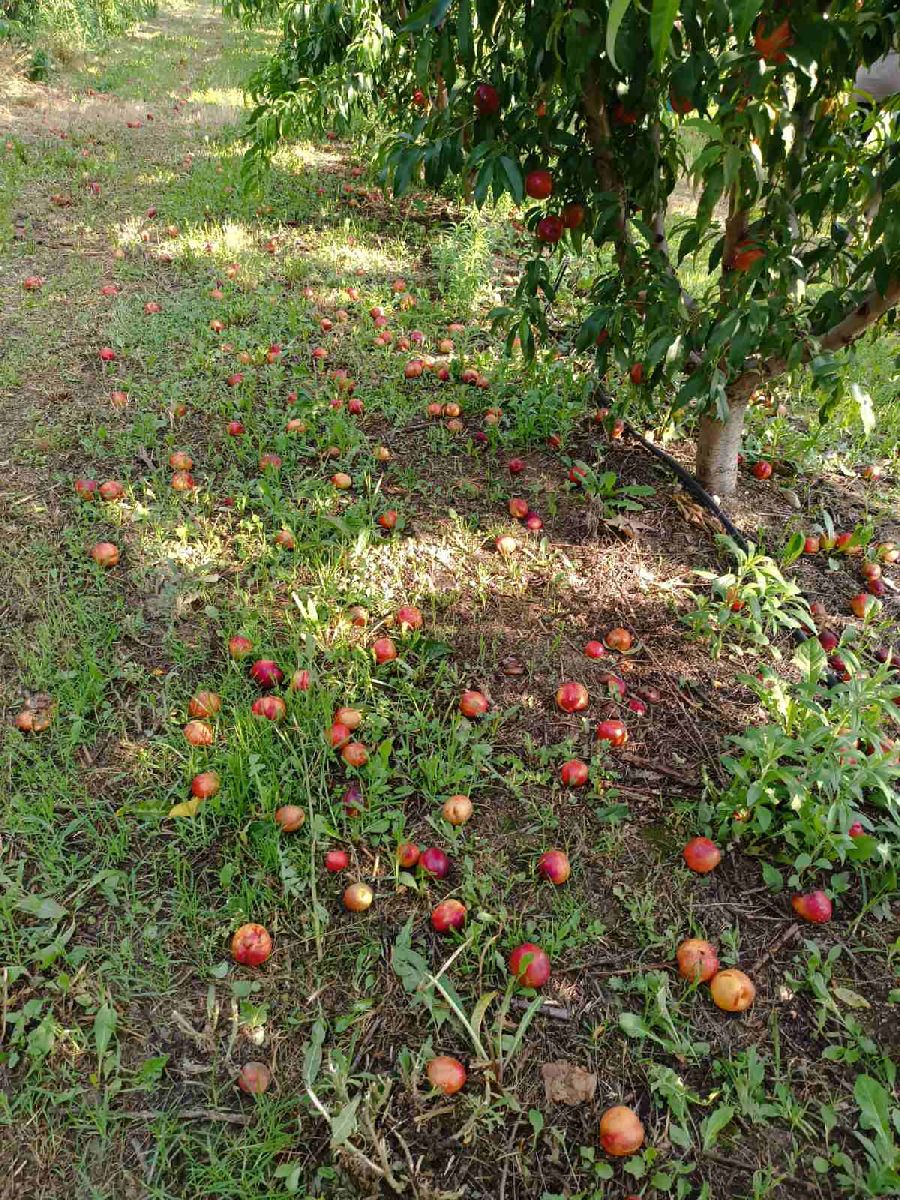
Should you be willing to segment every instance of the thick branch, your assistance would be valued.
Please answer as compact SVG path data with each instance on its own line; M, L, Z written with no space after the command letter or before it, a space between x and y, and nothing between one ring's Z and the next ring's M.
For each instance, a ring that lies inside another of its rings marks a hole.
M729 198L729 213L726 221L722 259L723 268L722 285L724 290L728 273L732 270L738 244L746 237L747 227L747 211L742 207L737 183L734 183Z
M696 301L683 287L671 259L671 255L665 227L665 220L667 212L667 197L660 196L660 126L657 120L651 129L651 138L654 148L655 191L653 211L646 217L653 233L653 248L663 258L666 272L678 285L680 296L689 311L696 307Z
M593 61L586 70L582 88L582 104L595 172L602 189L616 196L619 203L619 212L616 223L615 249L620 268L624 269L630 244L627 228L624 186L616 167L611 147L611 132L602 84Z
M853 311L828 330L818 336L819 348L824 351L836 351L849 345L888 311L900 304L900 277L891 280L883 295L873 286ZM758 363L747 366L743 373L728 386L729 403L745 401L760 384L784 373L787 368L787 358L781 355L776 355ZM806 348L802 361L807 361L812 355L812 349Z

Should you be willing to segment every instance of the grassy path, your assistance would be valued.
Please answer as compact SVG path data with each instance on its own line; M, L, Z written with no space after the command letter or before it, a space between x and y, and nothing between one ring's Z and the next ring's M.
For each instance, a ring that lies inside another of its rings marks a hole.
M0 1199L177 1200L410 1195L423 1200L697 1196L889 1195L892 1133L880 1130L872 1155L859 1151L857 1075L889 1084L896 955L889 897L847 882L840 925L803 938L782 896L762 886L759 860L730 846L719 871L702 879L687 872L679 848L714 818L698 808L704 780L725 785L724 739L763 716L739 676L747 660L715 659L684 631L692 569L716 562L712 546L666 475L621 442L602 446L570 364L550 361L531 377L501 357L483 315L515 281L515 240L507 224L450 214L433 198L386 205L345 146L301 144L282 152L261 198L239 191L241 88L271 39L227 24L211 5L181 0L144 27L37 88L9 72L0 84L0 463L0 706L3 710L3 835L0 852ZM745 1017L728 1019L670 969L676 944L689 934L715 940L723 963L753 972L758 1000ZM623 1169L597 1150L597 1114L617 1102L636 1106L648 1129L647 1147ZM261 691L226 647L237 634L284 671L282 722L253 715ZM511 947L539 941L554 964L547 1012L517 990L505 966ZM807 517L751 482L735 505L747 528L770 520L778 541ZM484 390L403 371L420 338L483 376ZM574 1062L594 1075L595 1099L568 1105L547 1099L542 1067ZM367 763L342 761L324 738L338 706L359 706ZM470 1081L452 1103L433 1098L422 1072L432 1052L464 1060ZM228 942L243 922L265 923L276 950L261 968L234 966ZM442 882L399 869L395 848L406 840L446 850L452 869ZM795 572L840 611L853 578L804 559ZM189 744L183 731L198 689L221 696L207 746ZM446 942L431 929L430 911L449 896L469 910L464 936ZM573 877L558 889L535 877L537 857L552 845L568 850ZM586 659L584 644L623 624L636 632L637 651ZM589 722L556 708L555 690L567 678L590 686ZM623 754L593 744L595 721L626 716L630 740ZM215 771L222 785L188 816L171 816L199 773ZM274 1086L254 1100L234 1086L246 1062L267 1063ZM850 485L834 500L851 524L878 507ZM120 482L120 499L79 501L75 479ZM346 913L341 893L358 880L375 891L369 913ZM465 688L490 697L486 720L462 720L457 705ZM459 828L441 818L445 799L471 795L475 816ZM511 496L540 512L544 529L530 534L507 513ZM591 764L588 788L562 786L560 766L578 756ZM306 812L300 831L281 833L272 814L289 803ZM119 565L103 571L88 552L101 539L119 548ZM190 455L193 487L173 490L175 453ZM566 481L573 460L597 468L585 490ZM50 724L31 736L12 726L23 709ZM374 641L392 639L396 660L374 663ZM331 875L322 859L346 849L348 868ZM405 604L422 610L422 630L397 617ZM395 341L378 345L378 308ZM426 403L459 405L434 420ZM307 670L309 689L286 685Z

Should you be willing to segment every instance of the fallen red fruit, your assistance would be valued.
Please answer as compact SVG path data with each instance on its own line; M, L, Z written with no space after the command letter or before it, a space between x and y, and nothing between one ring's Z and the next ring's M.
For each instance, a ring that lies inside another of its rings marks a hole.
M460 826L466 823L471 817L473 810L472 800L467 796L458 794L450 797L445 801L442 807L442 817L452 825Z
M556 886L562 885L569 879L571 872L570 862L566 853L558 848L543 852L538 862L538 873Z
M289 833L298 831L306 821L306 813L302 807L288 803L276 809L274 815L274 820L283 832Z
M210 691L200 690L192 697L188 705L188 712L191 717L200 719L212 717L221 710L221 699L218 694Z
M456 899L447 899L438 904L431 913L431 923L436 932L443 934L462 928L466 920L467 912L466 906Z
M680 944L676 953L679 975L693 982L705 982L712 978L719 970L719 962L715 949L709 942L699 939L688 939Z
M755 478L761 481L769 479L772 474L772 466L768 461L761 460L754 463L751 468L751 472Z
M394 642L388 637L376 639L372 646L372 653L376 663L380 665L393 660L397 658L397 651Z
M521 458L513 458L507 464L509 472L514 475L521 473L525 470L526 463Z
M826 629L820 632L818 639L824 650L829 653L836 649L839 644L839 638L833 631Z
M190 744L196 747L206 747L212 745L214 740L213 730L209 724L201 720L191 720L184 727L183 732L186 739Z
M626 744L628 737L627 729L624 723L618 719L609 719L601 721L596 727L596 740L607 741L614 747L620 747Z
M349 911L358 912L366 911L371 905L374 899L373 890L367 885L360 882L349 886L345 890L343 896L344 907Z
M396 615L396 620L403 632L414 631L420 630L423 626L424 620L423 615L417 607L406 605L398 609Z
M630 1108L620 1105L609 1108L602 1114L599 1125L599 1140L604 1151L611 1156L622 1157L634 1154L643 1145L645 1134L644 1128L637 1114Z
M401 868L409 870L413 868L419 862L420 856L420 852L418 846L413 843L402 843L397 850L397 861Z
M606 644L609 648L618 652L623 653L629 650L633 643L633 637L629 631L621 627L615 627L606 634L605 640Z
M746 974L736 969L729 969L716 973L710 983L710 992L715 1005L724 1011L733 1012L745 1011L752 1005L756 992L755 986Z
M228 647L230 656L235 659L242 659L248 656L253 650L253 644L251 640L241 635L236 635L229 639Z
M556 693L556 704L563 711L569 714L587 709L589 702L589 694L587 688L579 682L566 682L560 686Z
M363 718L363 713L358 709L347 706L342 706L336 711L334 719L335 723L345 726L349 730L355 730L361 725Z
M251 707L251 711L254 716L264 718L271 721L281 721L286 714L286 706L283 700L274 696L263 696L254 701Z
M250 668L249 675L257 685L264 689L271 689L283 680L283 672L273 660L257 660Z
M435 847L428 847L419 857L419 866L425 873L436 879L445 878L450 868L450 860L445 852Z
M685 846L682 852L683 858L688 867L696 873L705 874L716 868L722 859L721 850L710 839L701 836L691 839Z
M464 716L470 719L475 719L482 716L488 711L489 703L487 699L481 692L473 690L466 690L459 701L459 709Z
M599 659L604 657L607 653L606 648L602 642L594 640L589 642L585 645L584 652L587 657L593 659Z
M241 1090L249 1094L257 1095L265 1092L271 1084L272 1075L270 1069L264 1063L252 1061L243 1065L238 1076L237 1083Z
M546 953L537 944L526 942L516 947L510 954L508 961L509 970L524 986L537 989L543 986L550 977L550 960Z
M327 871L331 873L339 873L347 868L350 862L349 855L345 850L339 849L332 849L327 851L324 857L324 864Z
M220 777L214 770L198 774L194 777L191 784L191 794L198 799L206 799L216 795L220 789Z
M247 923L238 928L231 939L231 953L235 962L247 966L259 966L269 958L272 952L272 940L267 930L262 925L254 923Z
M454 1057L441 1055L430 1060L426 1068L426 1075L433 1088L448 1096L456 1093L464 1086L467 1078L465 1069L462 1063Z
M830 899L824 891L816 890L810 893L794 895L790 901L794 912L801 918L811 923L824 924L831 920L833 907Z
M120 553L115 544L108 542L97 542L91 549L90 554L95 563L104 568L108 568L116 565L119 561L120 557Z
M350 742L341 749L341 756L346 764L353 768L360 768L366 764L368 760L368 752L365 746L360 742Z
M581 787L587 785L589 778L589 766L581 760L573 759L563 764L560 773L562 783L568 787Z
M97 480L80 478L76 480L74 486L77 495L83 499L88 500L94 499L98 493L99 485Z

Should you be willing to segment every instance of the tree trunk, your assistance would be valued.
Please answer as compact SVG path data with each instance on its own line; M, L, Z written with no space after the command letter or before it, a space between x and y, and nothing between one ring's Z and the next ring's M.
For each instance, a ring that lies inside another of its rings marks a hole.
M722 497L732 495L737 487L738 459L748 399L735 397L729 400L729 413L724 422L706 415L701 419L696 454L696 471L698 479L704 488L715 496Z

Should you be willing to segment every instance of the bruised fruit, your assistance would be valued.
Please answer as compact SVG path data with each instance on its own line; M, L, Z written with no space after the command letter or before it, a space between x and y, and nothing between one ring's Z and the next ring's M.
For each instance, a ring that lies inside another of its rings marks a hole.
M794 911L801 919L812 923L823 924L829 922L832 916L832 902L825 892L821 890L816 890L809 893L794 895L791 900L791 904Z
M457 1093L466 1083L466 1072L462 1063L454 1057L441 1055L430 1060L426 1068L426 1075L433 1088L448 1096Z
M755 986L746 974L735 968L718 972L712 979L710 985L711 997L718 1008L730 1012L741 1012L747 1010L753 1003L756 992Z
M634 1154L643 1145L645 1133L643 1125L635 1111L625 1106L618 1105L610 1108L602 1114L599 1125L599 1140L604 1151L611 1156L622 1157Z
M462 928L466 920L467 912L466 906L456 899L447 899L438 904L434 909L431 915L431 923L436 932L443 934Z
M247 966L259 966L269 958L272 952L272 939L265 927L256 923L247 923L238 928L233 935L231 942L231 953L235 962Z
M296 805L287 804L279 807L274 814L275 821L283 832L294 832L301 828L307 818L304 809Z
M705 874L715 869L721 861L721 851L711 840L705 837L695 837L688 842L683 849L682 854L685 862L690 869L696 873Z
M252 1061L247 1063L242 1067L237 1079L237 1083L240 1089L246 1093L256 1095L264 1093L271 1084L272 1075L270 1069L264 1063Z
M719 962L715 949L709 942L699 939L687 939L679 945L676 954L679 973L682 977L693 982L707 982L719 971Z

